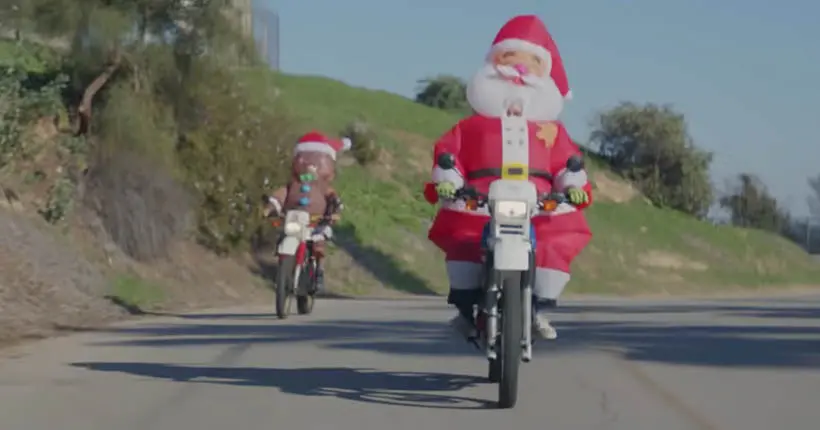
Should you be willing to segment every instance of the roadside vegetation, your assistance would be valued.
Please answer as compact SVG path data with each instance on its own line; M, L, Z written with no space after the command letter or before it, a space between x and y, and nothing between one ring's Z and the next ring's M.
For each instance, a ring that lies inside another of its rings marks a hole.
M32 231L55 235L93 263L97 288L86 294L146 308L213 303L191 298L206 294L238 300L257 297L259 275L270 274L265 260L257 258L273 234L259 216L257 202L263 193L286 180L294 137L314 127L353 140L352 150L340 158L338 185L347 207L329 258L328 287L339 294L437 294L447 290L442 256L425 238L434 209L421 198L422 183L429 177L431 144L466 112L463 83L448 75L421 80L416 101L385 92L355 88L324 77L294 76L271 72L258 59L251 43L236 30L235 15L226 1L184 2L169 0L31 0L0 4L0 186L0 223L30 219ZM591 142L584 142L598 198L588 213L596 237L577 262L572 292L617 294L676 293L750 289L817 283L820 267L789 240L800 227L752 175L740 176L737 186L718 191L707 176L711 158L688 134L685 118L672 107L626 102L598 115ZM0 302L30 285L22 278L12 281L0 275ZM9 261L36 259L37 252L22 254L11 239L0 248ZM721 225L707 216L716 205L729 212L728 225Z

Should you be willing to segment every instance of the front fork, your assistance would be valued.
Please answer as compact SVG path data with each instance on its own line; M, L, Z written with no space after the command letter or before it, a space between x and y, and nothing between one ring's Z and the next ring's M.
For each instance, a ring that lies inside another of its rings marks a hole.
M523 288L522 305L523 309L522 316L523 320L522 324L523 330L521 343L522 349L522 361L529 362L532 357L532 319L533 305L532 300L536 269L535 265L534 252L530 252L529 257L529 270L523 274L521 279Z
M496 348L499 332L498 328L499 314L499 301L502 285L502 274L493 269L492 255L488 254L485 260L485 279L489 282L485 289L484 308L486 315L485 331L486 341L486 355L489 360L497 360L497 352ZM529 362L532 357L532 299L535 274L534 254L530 253L529 271L523 273L521 280L522 294L522 326L523 330L521 342L522 352L522 361Z

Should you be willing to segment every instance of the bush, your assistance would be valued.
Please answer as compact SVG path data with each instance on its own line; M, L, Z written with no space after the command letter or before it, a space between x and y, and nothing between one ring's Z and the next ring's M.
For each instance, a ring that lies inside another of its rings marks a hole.
M24 85L29 79L28 74L13 66L0 66L0 169L19 155L25 152L23 133L25 126L40 117L54 115L58 112L61 105L61 90L65 85L66 79L64 75L59 75L53 79L47 81L36 87L28 87Z
M698 148L689 134L685 117L670 106L661 106L649 103L641 105L625 102L613 108L599 113L593 121L592 143L597 144L601 155L614 169L635 183L649 200L658 206L671 208L698 217L705 217L712 202L714 193L709 176L712 154Z
M352 144L351 150L352 154L359 164L365 166L377 160L380 154L380 149L377 143L377 139L376 135L367 122L361 119L357 119L346 126L341 135L350 139Z
M467 98L467 85L465 81L459 77L448 75L440 75L433 77L428 77L417 82L418 86L415 101L424 105L460 114L469 114L471 110Z
M98 156L89 170L86 179L86 203L100 215L103 225L110 237L126 254L138 260L147 261L167 256L169 245L184 234L189 224L192 201L190 194L162 165L136 153L125 150Z
M198 83L191 83L190 101L182 114L182 133L178 148L178 157L188 180L198 193L201 200L197 214L198 242L219 253L228 253L238 249L245 250L262 221L258 211L259 198L265 191L265 181L278 185L287 179L293 142L295 138L295 125L288 114L265 98L260 96L273 88L261 84L253 85L228 71L214 71L199 77Z
M48 199L45 207L39 210L40 215L50 224L56 224L64 220L73 206L75 194L75 184L66 178L59 178L50 188L48 194Z

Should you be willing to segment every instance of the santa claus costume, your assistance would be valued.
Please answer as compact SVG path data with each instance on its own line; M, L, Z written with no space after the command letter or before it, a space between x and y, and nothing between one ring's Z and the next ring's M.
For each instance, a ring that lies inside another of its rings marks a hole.
M434 144L432 182L425 185L425 197L431 204L442 203L427 237L445 253L450 287L448 302L459 308L460 314L452 321L461 325L459 331L463 332L481 291L481 253L480 244L483 228L490 218L486 210L468 211L460 201L439 200L435 185L446 181L458 188L469 185L484 193L488 192L489 184L500 177L502 165L505 158L503 141L527 139L529 148L529 180L535 184L539 194L556 190L565 191L571 188L583 189L590 198L581 205L562 204L555 212L540 214L532 219L536 242L536 274L534 287L535 301L543 306L536 309L534 327L542 337L553 338L557 335L544 314L543 305L558 298L570 278L570 264L591 239L591 232L581 210L591 203L591 188L585 171L569 172L565 167L569 157L582 154L558 119L564 103L571 95L562 61L555 43L542 21L534 15L516 16L503 26L495 38L484 65L467 85L468 101L476 113L460 121ZM443 170L434 164L442 152L455 155L455 169ZM526 127L510 127L509 111L517 105L521 109L512 115L524 116Z

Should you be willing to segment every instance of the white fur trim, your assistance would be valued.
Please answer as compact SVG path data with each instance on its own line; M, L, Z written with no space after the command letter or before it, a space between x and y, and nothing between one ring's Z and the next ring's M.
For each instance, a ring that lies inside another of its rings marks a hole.
M321 152L330 155L335 161L336 157L336 152L331 146L324 142L301 142L296 145L295 152Z
M572 90L568 90L567 94L564 97L564 99L568 101L573 99L573 94Z
M268 197L268 200L270 204L274 207L277 213L281 213L282 209L282 204L276 199L272 197Z
M560 203L553 212L546 213L550 216L558 216L570 213L577 212L578 210L576 207L568 203Z
M315 241L319 241L330 240L333 236L333 231L331 227L327 225L315 228L312 234L311 240Z
M570 274L565 272L553 269L539 267L536 270L535 276L534 295L542 299L558 299L566 286L570 279Z
M550 77L545 77L541 85L532 87L528 86L519 86L498 78L499 72L492 63L486 63L472 77L467 86L467 98L470 105L474 110L482 115L495 118L503 117L507 113L503 102L512 97L517 97L527 101L524 114L527 119L534 121L545 121L556 120L562 111L565 100L563 95Z
M560 171L556 176L554 180L554 186L558 191L563 192L570 188L580 188L588 184L588 176L586 170L583 169L577 172L570 172L565 168Z
M451 289L456 290L470 290L479 289L482 285L481 280L482 268L481 264L468 261L446 261L446 267Z
M342 138L341 140L343 144L343 150L348 150L352 147L352 143L351 139L344 137L346 138Z
M462 176L458 171L454 169L446 170L436 166L432 172L432 180L434 183L449 182L455 185L456 189L458 189L464 186L464 180Z
M510 51L512 50L528 52L538 56L547 63L546 72L550 72L553 63L551 53L543 47L528 41L520 39L506 39L492 46L490 51L487 56L487 61L491 61L494 55L495 54L500 51Z

